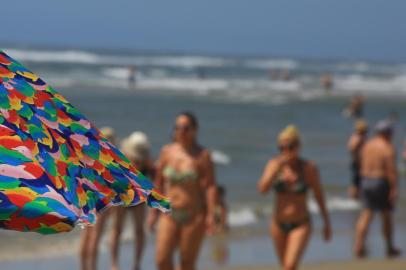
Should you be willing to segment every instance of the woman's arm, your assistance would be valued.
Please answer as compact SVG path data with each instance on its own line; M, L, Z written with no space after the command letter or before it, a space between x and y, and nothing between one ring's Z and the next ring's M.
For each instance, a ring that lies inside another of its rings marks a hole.
M212 161L210 154L208 150L204 150L202 158L202 182L204 186L206 198L207 214L207 220L208 232L211 233L214 229L214 219L217 194L216 179L215 181L214 165Z
M307 177L306 177L310 186L313 191L315 198L320 210L324 223L324 227L323 234L325 241L329 241L331 237L331 227L330 220L328 212L325 201L323 190L320 181L319 172L317 168L313 163L309 163L308 165L307 163Z
M360 136L356 135L351 135L351 136L349 140L347 146L348 150L352 155L356 150L357 152L360 142Z
M154 171L154 186L157 191L163 194L164 194L164 183L163 170L166 165L168 146L164 146L161 151L159 158L156 163ZM159 216L160 212L156 209L150 209L149 215L147 221L147 225L150 231L154 231L155 225Z
M264 171L259 181L258 182L257 187L258 191L262 194L266 194L269 191L273 181L277 175L280 170L282 163L279 159L273 159L268 162L264 169Z

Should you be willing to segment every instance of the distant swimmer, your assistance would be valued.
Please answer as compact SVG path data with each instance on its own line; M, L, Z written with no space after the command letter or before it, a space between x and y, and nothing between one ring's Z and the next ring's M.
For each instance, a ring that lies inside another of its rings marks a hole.
M269 68L268 74L268 78L272 80L277 80L278 78L278 71L272 68L270 70Z
M347 107L344 109L343 114L346 117L353 118L357 119L362 117L363 113L364 103L364 97L361 95L356 95L350 99L350 101Z
M287 69L285 69L281 71L280 75L280 79L284 81L290 81L291 79L291 75L289 70Z
M137 70L136 66L133 65L128 67L128 85L130 89L135 88L136 82L136 76Z
M398 113L395 111L391 111L388 115L387 120L389 121L394 125L396 125L399 119Z
M327 73L325 74L323 74L320 78L320 82L322 86L325 91L326 92L330 92L332 90L333 86L333 78L331 74Z
M291 79L291 74L289 70L289 69L278 70L272 68L268 70L268 78L272 80L279 81L290 81Z

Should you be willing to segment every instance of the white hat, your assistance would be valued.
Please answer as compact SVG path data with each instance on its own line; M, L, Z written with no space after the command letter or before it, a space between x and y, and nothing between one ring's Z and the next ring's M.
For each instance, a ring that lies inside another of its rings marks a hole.
M393 132L394 128L393 122L387 119L378 121L375 127L375 131L376 133L380 133Z
M146 134L142 132L137 132L132 133L126 138L122 141L121 147L123 152L128 158L133 159L140 160L144 160L148 158L150 149L150 143L148 138Z

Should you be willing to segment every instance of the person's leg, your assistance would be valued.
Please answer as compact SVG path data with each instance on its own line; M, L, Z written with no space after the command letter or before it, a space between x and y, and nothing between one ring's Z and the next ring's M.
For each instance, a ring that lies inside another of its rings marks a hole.
M269 228L271 237L272 237L275 248L280 264L283 265L283 259L285 255L286 245L287 239L287 235L282 231L278 225L275 220L272 220Z
M110 209L102 213L97 216L96 224L92 227L88 229L92 230L91 238L90 236L89 242L90 250L89 249L90 256L89 269L94 270L98 269L97 268L97 264L99 245L101 238Z
M91 269L89 267L89 241L91 237L92 232L92 228L90 227L86 227L83 231L81 235L80 248L80 269L83 270L87 270Z
M201 213L196 216L188 223L182 226L180 234L180 270L194 270L196 263L205 234L206 228L205 218L205 214Z
M134 270L139 270L141 266L142 258L143 253L145 244L145 233L144 229L145 211L145 206L146 205L142 204L141 205L135 206L131 209L133 214L134 222L134 243L135 255Z
M126 209L123 207L118 206L113 209L112 210L112 214L114 218L112 231L111 238L111 256L112 270L118 270L119 268L119 253L120 239L123 227L125 220L125 213Z
M382 230L385 241L386 242L387 256L391 257L400 255L400 251L396 248L395 247L393 240L393 223L391 210L383 210L381 215L382 217Z
M366 252L365 247L365 241L368 231L371 222L373 217L373 211L370 209L365 209L361 211L361 212L356 225L355 238L354 248L354 252L357 257L364 257Z
M286 243L284 259L283 260L283 270L296 270L306 247L311 234L311 223L305 223L294 229L288 234Z
M161 214L159 220L156 241L156 262L158 270L174 270L173 260L173 256L176 246L178 242L179 234L179 230L178 226L175 221L171 217L167 215Z

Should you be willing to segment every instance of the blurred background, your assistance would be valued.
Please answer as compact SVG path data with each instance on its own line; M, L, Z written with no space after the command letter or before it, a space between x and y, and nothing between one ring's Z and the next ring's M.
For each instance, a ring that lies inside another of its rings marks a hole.
M272 196L262 197L257 194L256 183L268 159L277 152L276 138L280 129L292 122L299 127L303 138L303 155L318 164L325 189L335 235L332 243L325 245L321 238L319 214L313 200L309 200L314 222L314 235L304 258L305 263L352 260L353 231L360 205L346 195L350 181L350 157L345 146L353 128L353 121L343 113L352 96L361 95L365 98L364 116L371 124L390 115L397 117L395 140L396 149L401 153L405 136L404 120L406 116L406 34L405 1L388 2L375 0L341 1L320 0L283 2L264 0L185 1L177 0L160 2L139 0L100 1L9 1L2 6L3 34L0 38L0 47L11 56L24 64L67 97L69 101L98 126L112 126L121 139L136 130L145 132L150 138L155 159L164 144L170 142L174 119L179 111L190 110L195 112L201 124L199 141L211 150L216 167L217 181L226 187L229 210L230 235L218 246L215 239L206 239L199 262L200 268L229 267L251 265L277 265L272 244L268 236L267 225L272 209ZM18 269L27 263L47 270L57 266L61 269L76 268L79 237L79 229L73 233L49 236L0 231L0 251L1 269ZM406 193L402 184L399 205L395 214L397 244L406 251ZM385 251L380 232L380 224L375 222L369 240L371 258L384 259ZM144 269L154 269L154 235L150 235L144 261ZM131 232L130 226L124 235L122 266L132 261L130 244ZM109 269L108 240L104 239L101 244L100 269ZM398 155L399 171L403 172L403 159Z

